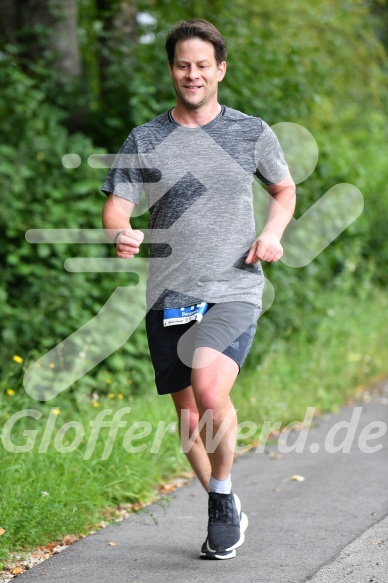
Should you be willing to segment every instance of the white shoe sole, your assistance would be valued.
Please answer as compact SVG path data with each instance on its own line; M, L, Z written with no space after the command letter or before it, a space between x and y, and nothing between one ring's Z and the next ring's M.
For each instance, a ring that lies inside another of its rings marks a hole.
M237 548L242 545L245 540L245 532L248 526L248 518L246 514L242 512L241 511L241 502L239 498L235 493L234 496L238 513L240 516L240 538L238 542L234 545L225 551L229 551Z

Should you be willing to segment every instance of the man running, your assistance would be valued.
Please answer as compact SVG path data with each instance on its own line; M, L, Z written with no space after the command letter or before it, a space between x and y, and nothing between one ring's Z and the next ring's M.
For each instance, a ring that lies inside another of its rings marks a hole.
M295 187L276 136L261 118L253 117L218 103L218 85L225 77L227 52L224 39L212 24L202 19L190 19L176 24L167 35L166 46L169 70L176 96L176 107L131 131L101 188L108 198L103 210L103 227L114 230L117 258L128 259L135 257L143 240L143 232L130 228L129 219L143 192L150 212L151 254L146 296L147 302L146 329L158 394L171 394L178 415L182 445L193 470L208 494L208 533L199 555L207 559L228 559L236 556L236 550L243 542L248 519L241 509L241 501L232 490L231 475L236 439L237 416L229 395L251 346L261 308L261 298L264 282L260 261L276 262L283 254L280 239L295 209ZM256 235L253 209L253 184L254 174L265 184L271 196L267 221L261 233Z

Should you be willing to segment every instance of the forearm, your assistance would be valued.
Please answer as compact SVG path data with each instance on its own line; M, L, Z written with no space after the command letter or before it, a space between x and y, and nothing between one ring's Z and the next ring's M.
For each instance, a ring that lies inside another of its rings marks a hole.
M275 236L280 240L295 211L296 199L296 192L295 185L287 185L276 191L271 193L269 188L270 195L271 195L268 212L268 217L264 227L262 233L269 233Z
M296 197L295 190L295 185L289 173L282 181L268 187L268 191L271 197L270 202L267 221L261 233L253 244L247 256L246 263L256 263L261 260L271 262L278 261L281 257L283 253L283 249L280 240L285 229L291 220L295 209Z
M132 229L130 222L131 214L135 205L131 202L115 195L110 194L108 199L103 209L102 216L102 221L103 227L106 231L107 235L116 245L116 253L117 257L125 259L131 259L139 252L139 248L145 235L140 230Z
M114 195L110 195L103 208L102 215L102 225L105 230L107 230L107 236L113 241L118 232L127 229L131 229L130 220L131 213L134 206L134 204Z

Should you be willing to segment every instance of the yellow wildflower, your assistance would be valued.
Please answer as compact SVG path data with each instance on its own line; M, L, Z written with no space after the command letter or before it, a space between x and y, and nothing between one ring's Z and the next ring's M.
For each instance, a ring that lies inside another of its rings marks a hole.
M55 364L53 363L49 363L49 368L54 369L55 368Z
M57 415L61 414L60 413L60 409L58 408L54 408L51 410L52 414Z
M23 363L23 358L17 355L14 355L13 358L13 360L19 364Z
M115 394L113 393L109 393L108 397L111 399L115 398Z
M112 382L113 381L109 378L108 379L107 378L105 382L107 383L105 384L111 384Z
M96 401L94 402L93 403L93 407L99 407L99 403Z
M6 391L8 395L13 396L15 393L16 392L12 389L7 389Z
M117 395L118 399L123 399L123 395L121 394L119 394Z

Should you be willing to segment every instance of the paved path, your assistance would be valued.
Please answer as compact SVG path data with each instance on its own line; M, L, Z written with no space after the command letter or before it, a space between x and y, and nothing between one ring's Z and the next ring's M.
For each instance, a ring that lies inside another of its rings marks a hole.
M376 431L388 426L388 387L383 384L369 402L359 403L318 419L316 426L309 429L303 453L283 453L281 459L276 459L277 445L269 447L265 453L252 452L237 459L233 472L233 488L239 496L250 521L245 543L238 551L237 558L226 561L204 561L198 559L198 551L205 537L207 499L197 480L173 493L169 501L155 505L83 539L17 578L20 583L39 581L46 583L63 582L70 583L203 583L207 582L234 583L301 583L308 580L314 583L388 583L388 431L365 444L370 447L381 445L375 453L364 453L360 438L368 430L367 425L373 423ZM334 445L340 445L348 431L336 424L350 421L351 417L356 428L349 453L327 451L334 431L338 430ZM285 443L289 444L306 434L293 432ZM304 476L304 481L289 480L294 474Z

